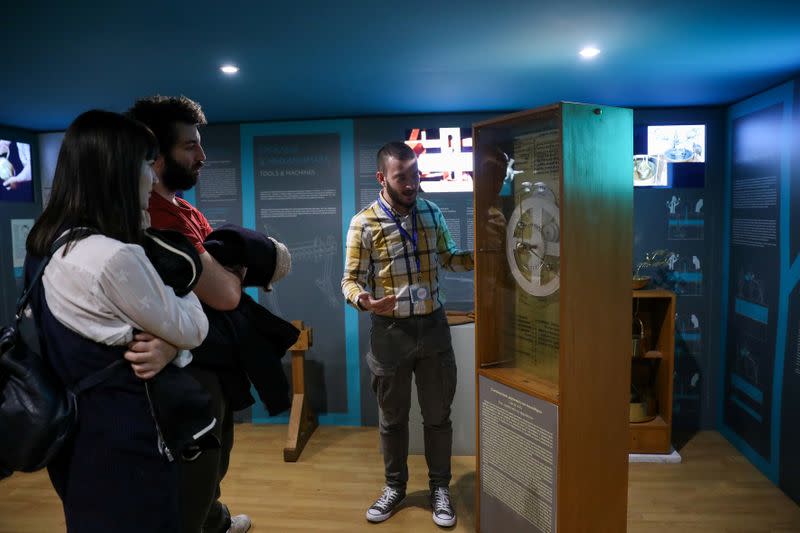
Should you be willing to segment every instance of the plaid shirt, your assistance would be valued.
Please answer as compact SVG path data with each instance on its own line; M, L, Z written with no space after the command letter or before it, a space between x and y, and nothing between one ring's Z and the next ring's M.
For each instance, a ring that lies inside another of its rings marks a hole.
M342 291L349 304L359 309L356 299L361 292L369 291L376 300L391 295L396 295L397 301L392 316L399 318L429 314L442 306L444 302L439 290L438 267L454 271L472 270L474 264L472 252L458 250L450 234L440 209L433 203L424 199L417 199L415 210L403 217L382 202L405 229L405 236L376 200L351 219L347 236L345 266L342 282ZM418 269L412 241L408 236L413 236L413 218L416 214ZM413 293L422 286L427 294L425 298L415 297Z

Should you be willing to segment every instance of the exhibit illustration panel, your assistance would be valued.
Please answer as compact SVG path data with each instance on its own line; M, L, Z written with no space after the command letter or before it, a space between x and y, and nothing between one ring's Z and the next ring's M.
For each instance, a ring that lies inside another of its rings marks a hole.
M315 337L326 341L315 344L313 353L309 353L306 369L309 393L316 412L347 413L347 375L340 370L346 366L344 328L344 313L340 288L342 256L341 207L341 143L338 133L306 133L299 134L257 135L253 137L254 212L256 229L273 237L287 246L292 254L292 275L281 281L271 292L259 291L259 302L279 316L300 319L313 326Z
M765 460L771 461L771 442L773 389L779 294L779 242L782 237L779 231L779 209L780 145L770 142L759 134L765 128L780 127L783 105L774 105L734 120L732 134L730 248L728 323L726 358L726 398L725 423L739 435Z

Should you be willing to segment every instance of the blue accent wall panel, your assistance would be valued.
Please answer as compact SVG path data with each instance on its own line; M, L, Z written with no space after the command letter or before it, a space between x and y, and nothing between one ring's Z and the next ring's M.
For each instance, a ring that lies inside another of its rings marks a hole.
M349 120L316 121L254 124L241 125L240 133L242 152L242 209L244 225L270 235L287 245L292 255L292 274L274 285L272 292L258 291L258 301L279 316L303 321L314 330L315 345L307 352L305 368L306 392L322 424L360 425L360 385L358 379L358 353L354 348L353 318L346 308L340 289L345 232L344 213L352 211L353 141L353 123ZM285 422L288 416L268 417L260 403L252 407L253 422Z
M786 401L797 386L787 375L793 362L800 372L800 357L797 346L798 315L797 290L800 268L795 263L797 237L789 222L797 217L792 197L796 190L791 141L796 132L795 85L789 82L732 106L728 113L728 150L725 186L724 248L722 310L722 357L720 396L721 430L742 452L774 482L800 476L799 463L782 457L796 456L798 401ZM798 487L788 490L792 482L780 482L796 500Z
M800 241L800 80L795 80L791 127L791 154L789 164L789 211L788 216L790 237L788 282L792 285L788 298L788 314L786 322L786 343L784 351L782 393L780 401L780 432L779 439L780 461L778 467L779 484L794 501L800 504L800 285L797 281L800 277L800 250L797 245Z

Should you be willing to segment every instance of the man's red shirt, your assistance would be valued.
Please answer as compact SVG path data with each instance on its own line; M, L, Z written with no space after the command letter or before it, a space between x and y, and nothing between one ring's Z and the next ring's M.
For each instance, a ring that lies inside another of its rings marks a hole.
M149 209L151 220L151 226L158 229L166 229L178 231L187 237L201 255L206 251L203 244L206 238L213 230L206 218L199 210L181 198L175 197L177 206L156 192L152 192L150 196Z

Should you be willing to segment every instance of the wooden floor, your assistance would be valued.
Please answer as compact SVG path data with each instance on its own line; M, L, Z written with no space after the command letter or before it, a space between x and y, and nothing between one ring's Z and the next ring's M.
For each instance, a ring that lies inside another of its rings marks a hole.
M377 532L437 531L427 505L427 480L424 456L411 456L409 463L410 470L409 495L403 508L387 522L375 526L366 522L363 514L382 486L382 467L376 428L320 427L312 437L298 463L285 463L281 460L286 426L253 426L248 424L236 426L236 443L229 472L223 487L223 499L235 513L248 513L254 520L253 532ZM800 508L774 486L716 432L701 432L681 450L683 464L632 464L630 468L628 532L738 532L800 532ZM0 533L51 533L65 530L61 508L45 472L17 475L0 482ZM451 486L458 515L458 524L451 531L474 531L474 457L454 457L453 462L453 482Z

